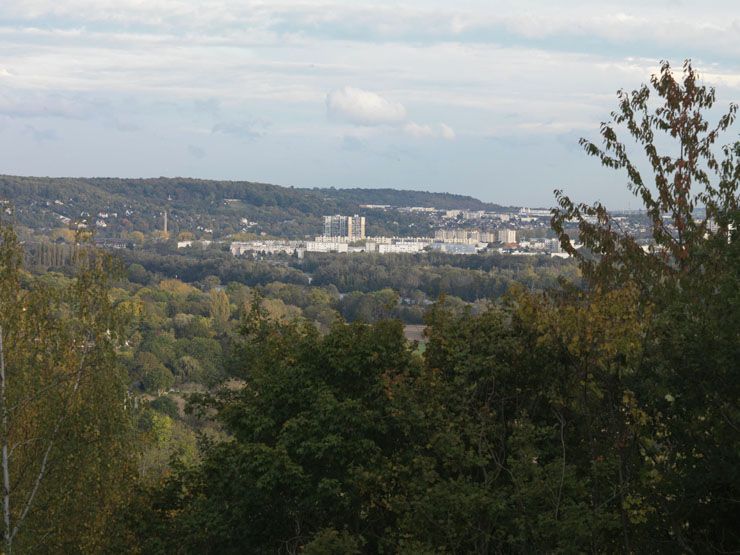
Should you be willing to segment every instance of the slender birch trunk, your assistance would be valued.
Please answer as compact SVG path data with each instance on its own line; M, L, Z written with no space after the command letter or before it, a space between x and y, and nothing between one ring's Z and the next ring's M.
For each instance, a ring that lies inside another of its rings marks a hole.
M5 333L1 325L0 328L0 398L2 419L1 423L2 459L3 487L3 515L4 527L3 538L7 555L11 555L12 551L12 539L10 508L10 488L8 439L8 424L5 363L3 335Z

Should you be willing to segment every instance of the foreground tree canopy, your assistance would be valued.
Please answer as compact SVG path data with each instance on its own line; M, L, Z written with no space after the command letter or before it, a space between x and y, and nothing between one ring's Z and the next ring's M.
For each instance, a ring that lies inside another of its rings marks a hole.
M577 204L561 194L552 222L564 246L578 259L587 282L585 289L567 285L542 296L514 287L504 303L478 314L452 315L441 302L428 316L426 351L421 355L404 341L400 324L390 321L369 325L336 323L324 337L307 325L270 321L257 303L243 322L236 385L195 399L193 409L218 420L229 439L204 443L201 463L179 469L159 488L154 489L136 527L143 552L276 553L725 552L740 549L736 525L740 495L740 383L736 362L740 359L740 263L737 230L738 144L724 148L719 159L715 143L734 121L735 105L712 129L703 117L714 102L714 91L702 87L688 62L679 80L665 63L650 85L620 96L619 108L602 127L603 148L584 140L584 147L609 167L626 170L632 190L642 199L652 221L654 245L648 252L620 232L604 207ZM633 138L654 169L651 177L639 173L619 135L622 128ZM589 254L573 249L564 223L575 220ZM678 143L677 156L660 154L654 143L662 131ZM697 206L706 208L706 216L696 217Z

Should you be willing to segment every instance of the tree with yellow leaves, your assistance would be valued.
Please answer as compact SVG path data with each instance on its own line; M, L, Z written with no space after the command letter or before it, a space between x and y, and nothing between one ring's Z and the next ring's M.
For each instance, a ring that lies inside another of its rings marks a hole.
M111 259L92 249L79 249L76 279L58 286L37 280L23 272L22 249L11 226L0 222L0 461L2 465L2 524L3 552L9 555L13 552L87 552L99 550L107 525L125 491L124 485L131 476L133 453L125 376L115 358L124 319L109 298L108 276L111 270Z

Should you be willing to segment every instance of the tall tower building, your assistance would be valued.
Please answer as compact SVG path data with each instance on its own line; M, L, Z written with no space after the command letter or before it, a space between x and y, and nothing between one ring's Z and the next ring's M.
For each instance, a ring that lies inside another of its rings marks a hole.
M350 216L332 215L334 216L324 216L324 226L323 237L346 238L352 241L366 238L365 229L366 218L358 215Z
M360 240L366 238L365 229L365 218L358 215L353 216L348 218L347 231L347 235L350 240Z
M498 238L499 242L507 244L516 243L516 230L506 229L502 229L498 231Z
M324 216L324 231L323 235L326 237L348 237L348 217L339 215L334 215L332 216Z

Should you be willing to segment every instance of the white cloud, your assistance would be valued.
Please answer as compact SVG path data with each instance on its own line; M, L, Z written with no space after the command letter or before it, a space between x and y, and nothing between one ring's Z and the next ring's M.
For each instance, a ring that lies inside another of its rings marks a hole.
M453 129L449 126L443 123L435 125L423 124L418 124L414 122L409 122L403 126L404 132L411 136L419 138L441 138L449 140L455 140L456 135Z
M376 93L352 87L346 86L330 92L326 98L327 113L331 119L342 121L358 125L372 126L377 125L399 125L407 120L407 113L405 107L400 103L391 101Z
M648 41L660 51L687 44L693 52L699 47L723 56L738 55L737 33L740 20L736 14L736 0L711 0L707 2L648 2L632 0L594 2L586 0L571 0L564 4L532 0L498 3L464 0L453 3L430 0L408 0L402 3L388 0L376 0L371 3L334 0L212 0L197 2L189 0L4 0L0 4L0 21L19 21L26 27L48 27L49 23L72 29L91 28L97 25L140 28L145 32L184 30L192 36L207 34L221 38L235 31L241 36L252 36L256 33L278 33L282 40L297 35L341 39L351 36L358 41L406 40L439 42L460 41L498 43L502 33L525 39L565 38L576 39L585 37L621 41ZM584 43L588 49L593 41Z
M408 122L403 128L406 133L412 136L417 137L431 137L435 135L434 131L430 125L420 125L413 122Z
M437 124L420 124L410 120L404 106L398 102L391 101L376 93L352 87L346 86L330 92L326 98L327 114L330 119L361 126L389 126L395 128L399 128L408 135L417 138L440 138L451 140L455 139L455 132L451 127L443 123Z
M451 140L455 139L456 135L453 129L446 124L442 123L440 126L440 136L446 139Z

